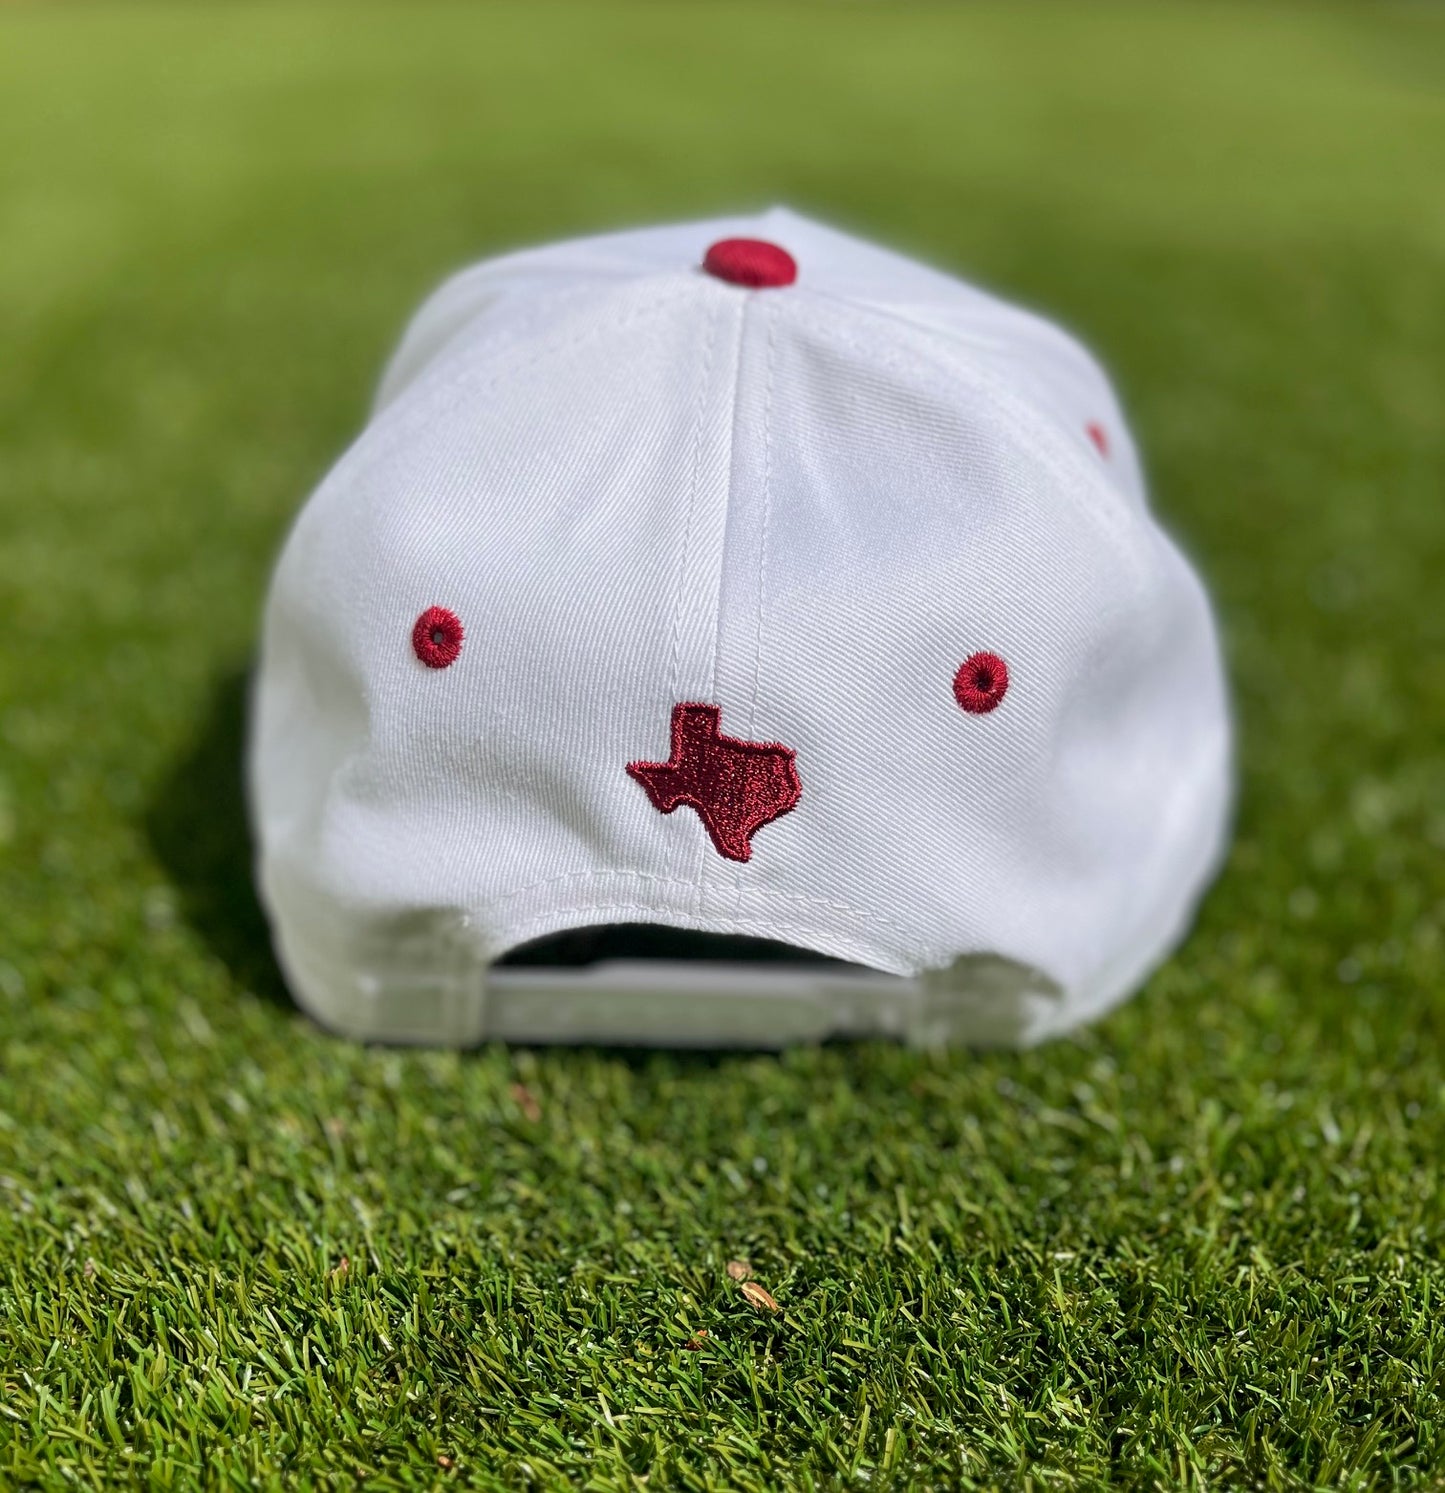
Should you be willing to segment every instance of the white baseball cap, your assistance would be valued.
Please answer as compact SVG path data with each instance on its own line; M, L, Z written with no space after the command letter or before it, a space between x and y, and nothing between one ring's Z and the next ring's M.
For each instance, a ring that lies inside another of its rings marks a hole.
M422 306L389 366L368 425L300 512L274 574L255 686L249 770L261 889L284 973L299 1003L330 1027L363 1038L467 1044L485 1038L764 1045L870 1031L921 1041L1030 1042L1094 1016L1130 993L1181 938L1225 845L1231 797L1230 726L1219 650L1205 590L1148 510L1136 453L1105 375L1078 343L1048 323L946 275L777 208L761 216L611 234L508 255L460 272Z

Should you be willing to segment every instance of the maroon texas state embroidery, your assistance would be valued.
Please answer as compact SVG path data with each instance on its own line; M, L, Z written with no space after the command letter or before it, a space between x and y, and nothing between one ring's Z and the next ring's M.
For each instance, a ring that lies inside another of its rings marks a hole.
M671 759L664 763L637 761L627 764L627 772L643 786L655 807L666 814L685 803L696 810L718 851L727 858L745 862L752 856L750 837L764 825L794 809L802 793L793 750L779 744L746 741L720 734L720 706L681 702L673 707L671 723Z

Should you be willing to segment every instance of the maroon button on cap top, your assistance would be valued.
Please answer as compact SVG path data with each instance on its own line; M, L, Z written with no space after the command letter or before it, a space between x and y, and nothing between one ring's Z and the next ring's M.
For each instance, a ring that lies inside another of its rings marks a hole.
M797 264L788 252L775 244L755 239L735 238L718 241L707 250L703 263L705 272L728 283L753 288L783 287L794 283L797 275Z

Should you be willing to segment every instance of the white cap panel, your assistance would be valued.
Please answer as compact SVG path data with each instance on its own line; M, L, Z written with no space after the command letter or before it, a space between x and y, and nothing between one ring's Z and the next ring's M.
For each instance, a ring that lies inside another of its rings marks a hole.
M262 661L253 774L264 852L285 858L326 894L356 906L480 908L535 881L623 865L665 876L678 852L665 820L640 810L624 767L652 737L678 689L688 689L712 654L731 423L734 301L710 286L683 306L671 299L645 315L618 314L607 337L574 338L546 357L413 386L409 439L397 439L385 421L372 429L305 510L276 573ZM427 669L411 651L414 621L432 604L455 611L467 630L460 658L447 669Z
M724 916L729 888L806 886L818 900L874 909L882 947L914 971L948 962L964 951L993 951L1035 966L1067 985L1082 983L1133 921L1140 896L1135 868L1153 852L1176 785L1223 762L1218 666L1206 605L1194 579L1148 525L1118 523L1117 500L1087 452L1076 452L1040 419L1032 427L922 356L860 361L847 343L782 301L758 300L743 347L732 503L738 540L728 548L719 697L732 704L740 735L778 738L797 749L804 790L798 809L758 833L754 860L741 868L709 862L716 916ZM976 650L1002 654L1012 678L1004 703L987 716L968 716L953 699L953 673Z

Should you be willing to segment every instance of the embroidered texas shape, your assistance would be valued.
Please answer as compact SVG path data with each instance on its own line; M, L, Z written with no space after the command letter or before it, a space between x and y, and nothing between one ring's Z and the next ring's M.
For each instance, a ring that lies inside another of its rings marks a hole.
M671 759L664 763L637 761L627 764L627 772L642 785L655 807L665 815L684 803L696 810L719 853L730 859L745 862L752 856L750 837L764 825L794 809L802 793L793 750L779 744L745 741L719 733L720 706L681 702L673 707L671 722Z

